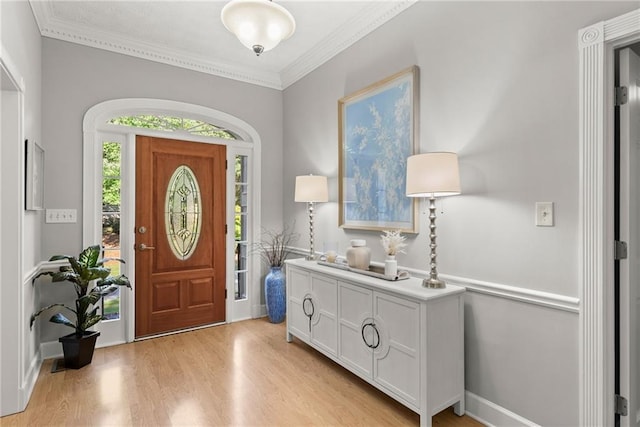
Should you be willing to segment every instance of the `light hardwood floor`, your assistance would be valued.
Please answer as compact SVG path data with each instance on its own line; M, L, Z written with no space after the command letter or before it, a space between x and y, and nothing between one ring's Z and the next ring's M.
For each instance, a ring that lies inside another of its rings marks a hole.
M263 426L419 425L419 416L298 340L286 343L284 324L275 325L262 318L96 350L92 364L79 370L50 373L52 359L44 362L30 402L25 412L0 418L1 426L42 426L46 425L89 426L167 425L198 426L212 425ZM434 417L434 426L482 426L468 416L458 417L449 409Z

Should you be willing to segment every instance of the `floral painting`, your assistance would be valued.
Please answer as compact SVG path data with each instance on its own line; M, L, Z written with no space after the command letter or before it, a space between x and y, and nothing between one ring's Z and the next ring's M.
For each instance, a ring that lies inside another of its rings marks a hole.
M411 233L416 231L416 205L413 198L405 197L406 159L414 153L417 136L416 113L418 109L418 68L414 66L366 88L339 101L339 158L340 162L339 198L340 202L339 223L342 228L381 230L392 228Z

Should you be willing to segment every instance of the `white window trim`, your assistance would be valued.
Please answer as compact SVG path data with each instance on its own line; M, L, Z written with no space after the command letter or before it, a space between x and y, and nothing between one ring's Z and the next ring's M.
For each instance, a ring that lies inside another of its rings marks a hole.
M135 134L197 142L222 144L227 146L227 162L233 166L236 155L250 155L250 191L251 213L250 234L253 243L260 239L261 217L260 201L261 197L260 177L261 173L261 142L259 134L252 126L242 120L223 112L206 107L175 101L138 98L105 101L90 108L83 118L83 247L100 242L102 237L101 223L102 141L105 135L121 136L116 140L125 140L122 151L122 217L121 230L133 230L135 213ZM228 140L195 135L179 132L170 132L121 126L107 123L111 118L141 114L168 115L192 118L215 124L233 132L243 140ZM226 285L228 296L226 304L226 323L250 317L259 317L263 312L260 302L260 258L252 256L247 283L248 289L248 300L242 303L250 305L248 317L246 308L234 307L234 282L233 259L234 237L232 232L227 232L227 262ZM122 233L121 238L122 257L127 261L123 270L131 280L135 290L135 255L133 249L133 233ZM135 292L122 299L125 324L125 342L132 342L135 336ZM232 190L235 186L233 167L227 169L227 207L226 220L231 226L234 222L234 203Z

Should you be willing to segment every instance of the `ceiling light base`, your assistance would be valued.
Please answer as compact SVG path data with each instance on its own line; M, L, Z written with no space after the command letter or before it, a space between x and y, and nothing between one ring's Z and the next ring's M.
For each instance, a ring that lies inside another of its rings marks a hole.
M262 54L264 50L264 47L261 45L253 45L252 49L257 56L260 56L261 52Z

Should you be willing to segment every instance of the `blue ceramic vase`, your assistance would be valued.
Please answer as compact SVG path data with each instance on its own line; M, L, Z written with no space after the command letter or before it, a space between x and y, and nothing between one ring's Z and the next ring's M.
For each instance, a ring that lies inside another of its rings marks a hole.
M271 323L280 323L284 320L286 312L286 300L285 277L281 267L270 267L269 273L265 276L265 299L268 317Z

